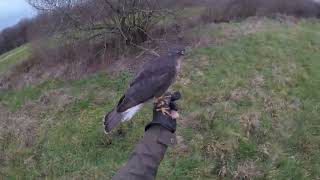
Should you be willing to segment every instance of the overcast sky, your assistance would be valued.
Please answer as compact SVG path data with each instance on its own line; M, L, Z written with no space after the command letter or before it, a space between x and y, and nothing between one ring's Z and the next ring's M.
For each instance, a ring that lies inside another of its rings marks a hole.
M3 28L11 26L15 24L21 20L21 19L31 17L35 15L36 13L36 11L24 0L0 0L0 30L4 29Z

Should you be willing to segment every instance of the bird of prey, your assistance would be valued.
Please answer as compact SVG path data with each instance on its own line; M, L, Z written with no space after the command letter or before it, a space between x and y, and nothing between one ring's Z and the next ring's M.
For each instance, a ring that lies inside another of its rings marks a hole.
M114 109L106 115L103 121L105 133L110 133L122 120L122 122L131 120L134 115L138 112L144 103L154 98L160 100L162 96L168 89L175 80L180 68L180 62L185 52L184 48L175 48L170 50L169 50L167 54L154 59L144 64L141 68L136 74L128 89L126 91ZM166 110L161 109L162 113L167 114Z

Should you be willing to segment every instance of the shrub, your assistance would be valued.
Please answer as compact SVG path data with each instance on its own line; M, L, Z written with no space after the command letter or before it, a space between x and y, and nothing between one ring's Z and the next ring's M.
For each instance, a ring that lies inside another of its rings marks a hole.
M28 30L30 25L30 21L26 19L25 19L21 21L16 25L12 27L7 28L1 31L0 32L0 54L11 50L24 44L28 41Z
M320 13L320 5L314 1L310 0L214 0L209 3L209 6L202 16L202 19L207 22L226 22L246 18L252 16L271 16L275 14L281 14L290 15L298 17L319 17Z
M87 39L98 37L104 38L112 33L112 36L118 36L126 45L142 43L148 38L148 33L153 26L168 14L168 10L164 10L164 7L167 3L154 0L121 0L117 1L113 0L100 0L84 1L78 0L74 1L54 0L29 0L33 6L40 10L49 12L53 10L57 16L61 18L62 26L68 26L67 30L73 29L88 35Z

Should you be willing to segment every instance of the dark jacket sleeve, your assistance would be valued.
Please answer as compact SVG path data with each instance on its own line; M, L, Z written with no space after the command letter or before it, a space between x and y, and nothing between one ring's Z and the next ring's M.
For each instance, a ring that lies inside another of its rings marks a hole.
M176 135L165 128L157 125L152 127L146 131L144 136L136 146L128 162L114 175L113 180L154 180L157 173L157 170L164 156L168 146L174 146L176 143Z

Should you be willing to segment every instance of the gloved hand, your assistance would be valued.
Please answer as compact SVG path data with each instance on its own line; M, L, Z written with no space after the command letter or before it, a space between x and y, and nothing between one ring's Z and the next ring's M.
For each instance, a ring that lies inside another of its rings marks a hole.
M146 126L145 131L146 131L151 127L155 125L159 125L167 129L173 133L176 131L176 120L179 116L178 112L178 108L175 102L181 98L181 96L180 92L176 92L172 93L170 92L166 92L154 105L153 116L153 120Z

